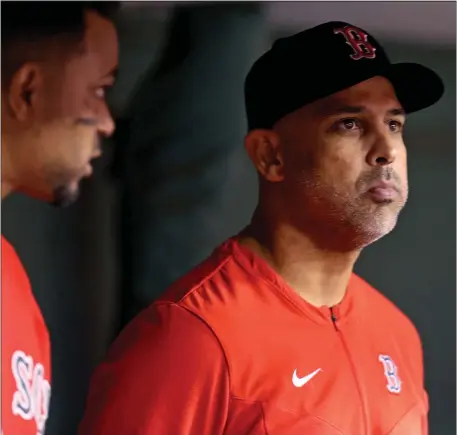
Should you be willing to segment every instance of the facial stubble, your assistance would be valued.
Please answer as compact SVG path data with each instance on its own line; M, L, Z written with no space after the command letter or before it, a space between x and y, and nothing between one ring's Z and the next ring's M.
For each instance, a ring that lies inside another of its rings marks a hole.
M317 171L309 169L300 173L296 180L303 201L299 201L304 207L302 218L312 228L306 228L307 232L311 232L323 248L335 250L360 249L378 240L389 233L395 228L399 214L403 208L408 194L402 187L400 178L391 168L379 167L361 175L355 184L354 190L340 185L336 185L325 182ZM394 180L401 193L393 200L382 203L374 203L369 197L367 191L373 182Z

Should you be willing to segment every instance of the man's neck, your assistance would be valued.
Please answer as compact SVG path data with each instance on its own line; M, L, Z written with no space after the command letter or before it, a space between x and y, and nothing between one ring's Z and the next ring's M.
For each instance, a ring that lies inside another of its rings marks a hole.
M2 133L2 148L1 171L1 200L5 199L9 194L13 192L14 186L11 180L13 179L12 174L12 166L9 153L7 152L8 148L8 141L6 137Z
M272 268L304 299L315 306L333 306L339 303L343 298L355 263L361 251L339 252L327 251L317 247L307 235L290 225L265 219L260 212L256 211L250 226L241 234L240 243L246 246L269 263Z
M2 180L1 189L1 199L4 200L13 190L13 189L10 183L7 182Z

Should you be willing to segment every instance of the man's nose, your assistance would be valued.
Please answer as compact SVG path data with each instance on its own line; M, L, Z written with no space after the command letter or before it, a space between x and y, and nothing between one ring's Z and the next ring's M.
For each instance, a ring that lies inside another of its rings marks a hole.
M108 107L105 103L101 114L100 115L98 129L101 134L106 137L110 137L114 132L115 130L115 123Z
M379 166L386 166L392 164L395 160L397 156L398 152L398 146L395 140L392 139L388 134L382 133L377 133L376 138L370 151L367 156L367 162L369 165L374 167Z

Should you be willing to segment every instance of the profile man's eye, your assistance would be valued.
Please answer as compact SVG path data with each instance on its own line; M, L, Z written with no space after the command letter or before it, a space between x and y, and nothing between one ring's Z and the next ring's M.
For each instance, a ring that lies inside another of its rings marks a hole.
M106 91L104 87L98 87L100 88L96 88L95 92L95 96L100 99L104 99L106 96Z

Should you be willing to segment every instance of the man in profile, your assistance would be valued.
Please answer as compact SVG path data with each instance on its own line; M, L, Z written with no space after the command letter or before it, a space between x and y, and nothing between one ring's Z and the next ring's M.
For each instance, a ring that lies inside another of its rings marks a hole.
M69 205L78 198L80 180L92 174L91 160L101 155L101 137L110 136L114 129L114 123L105 99L106 92L114 83L118 60L118 40L111 16L117 6L115 2L1 2L2 114L2 159L1 173L2 201L13 192L21 192L34 198L59 206ZM2 299L1 332L1 429L3 435L29 435L44 434L51 391L51 367L49 334L42 315L33 295L28 277L13 247L2 235L1 282Z

